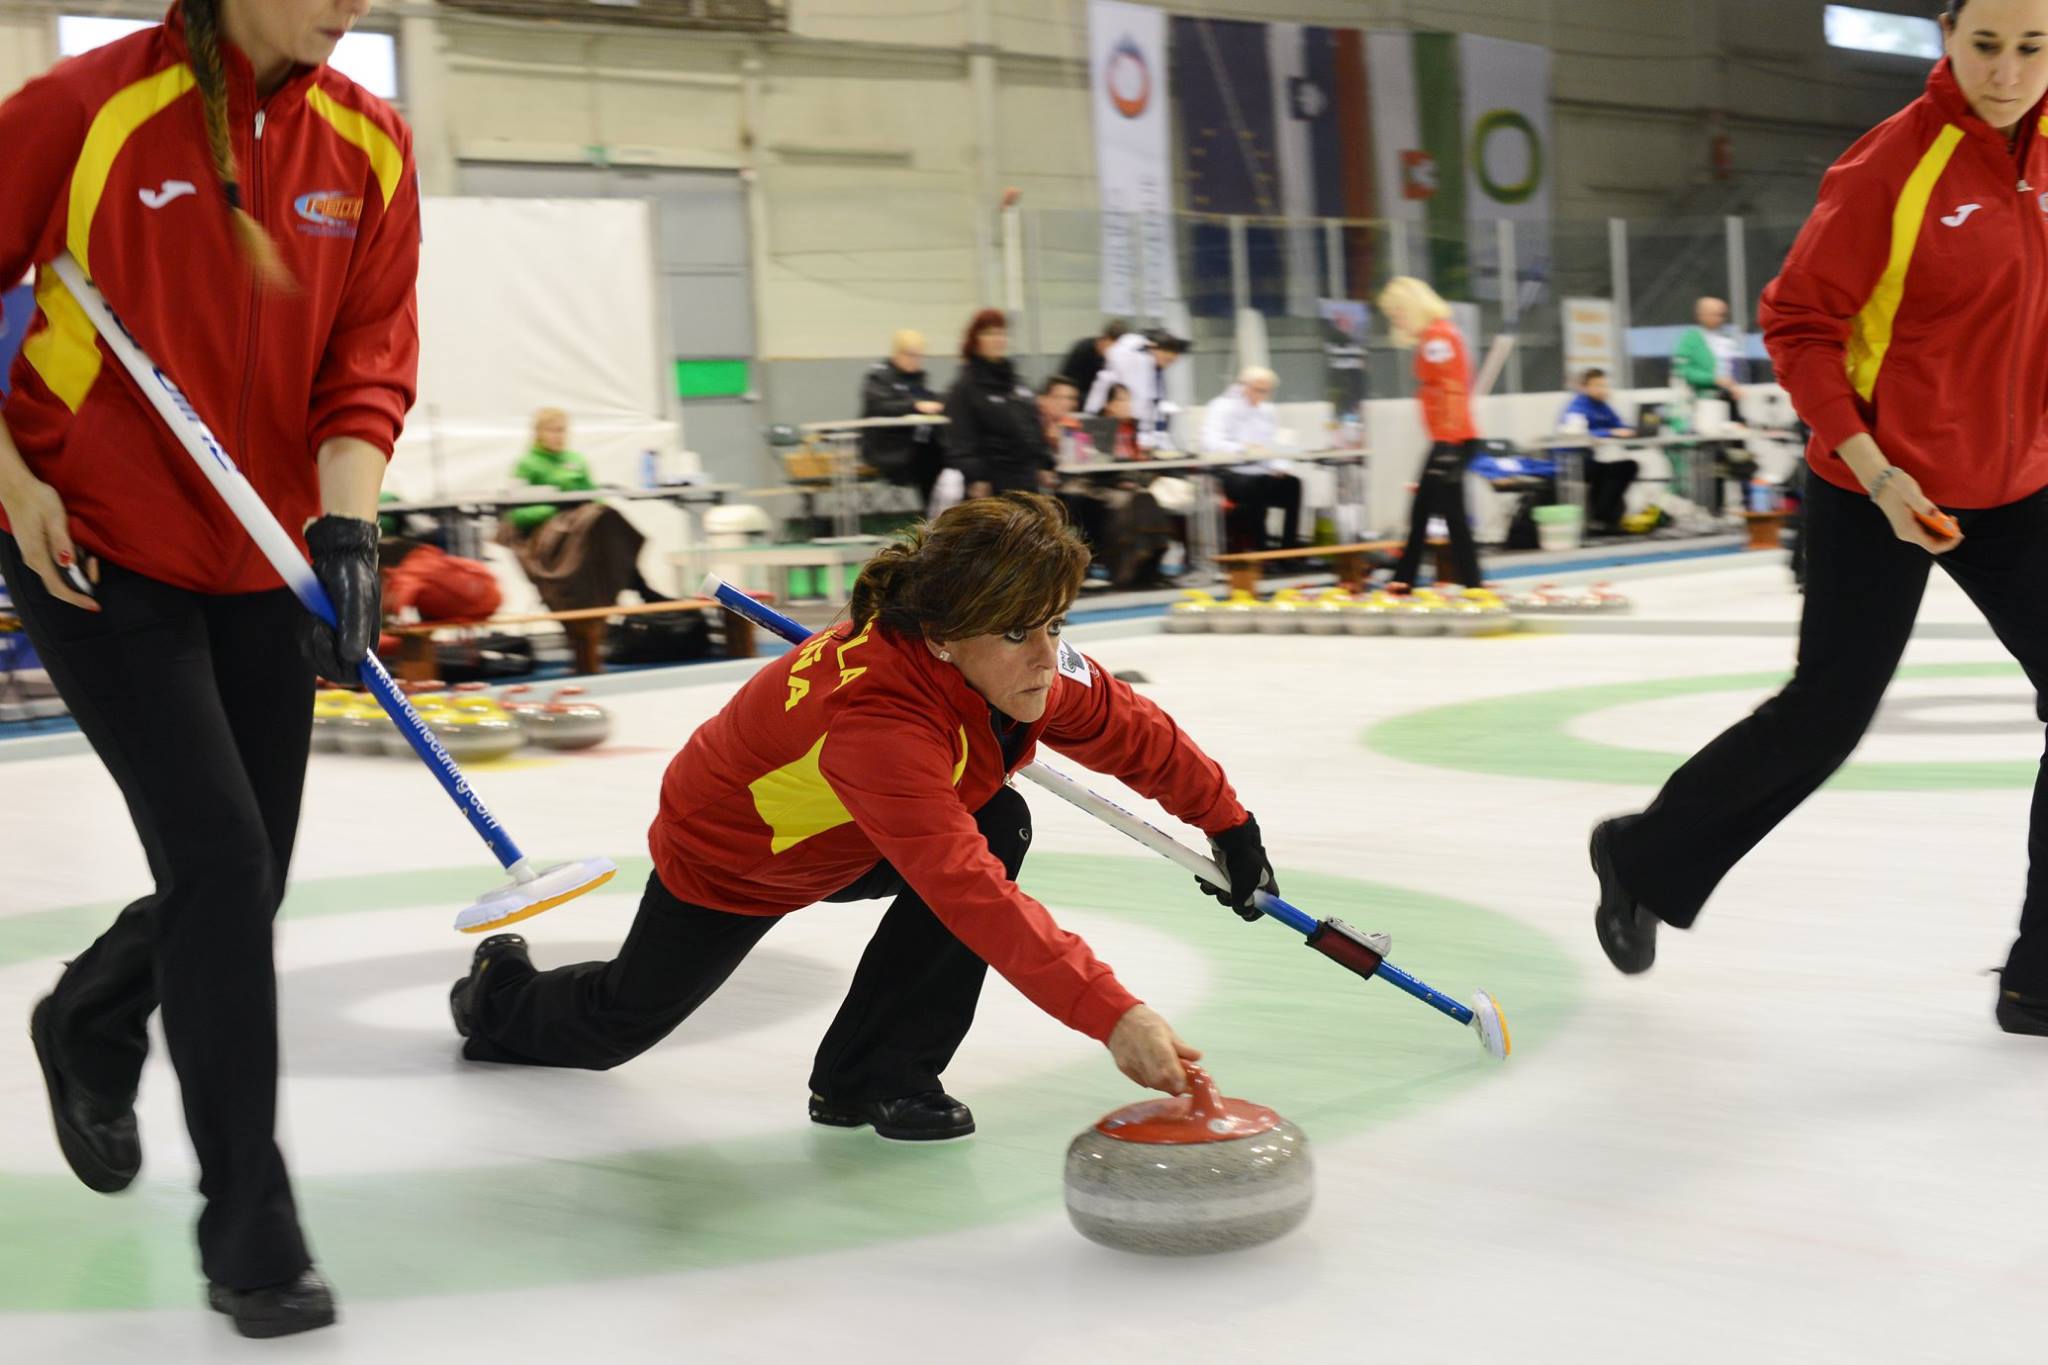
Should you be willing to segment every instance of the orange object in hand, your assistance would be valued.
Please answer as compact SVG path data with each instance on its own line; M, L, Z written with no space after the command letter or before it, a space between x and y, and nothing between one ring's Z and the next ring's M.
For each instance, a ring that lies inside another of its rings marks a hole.
M1959 524L1954 517L1947 513L1938 511L1931 516L1922 513L1915 509L1914 514L1916 518L1927 531L1936 538L1946 540L1958 538L1960 532Z

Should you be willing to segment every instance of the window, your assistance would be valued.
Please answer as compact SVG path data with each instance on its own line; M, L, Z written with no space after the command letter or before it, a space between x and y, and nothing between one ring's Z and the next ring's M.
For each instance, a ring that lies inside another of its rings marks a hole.
M1825 37L1830 46L1851 50L1900 56L1933 61L1944 55L1940 25L1933 19L1877 11L1830 3L1825 9Z
M330 65L380 97L396 101L398 94L396 39L391 34L368 31L351 32L337 47ZM58 19L59 53L66 57L79 55L153 25L157 21L65 15Z

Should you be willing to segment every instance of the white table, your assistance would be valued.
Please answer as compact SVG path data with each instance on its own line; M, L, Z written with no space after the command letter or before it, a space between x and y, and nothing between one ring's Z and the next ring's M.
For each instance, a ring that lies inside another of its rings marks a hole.
M602 488L594 490L563 491L541 486L526 486L508 491L490 492L379 504L378 515L423 514L441 516L451 524L449 552L471 558L482 558L482 523L493 521L506 509L540 505L563 507L598 501L669 501L681 507L689 519L692 541L702 543L701 511L704 507L721 505L738 487L730 484L690 483L644 488Z
M1213 559L1223 543L1217 516L1221 472L1235 467L1270 462L1329 464L1352 474L1352 500L1359 509L1361 526L1368 526L1369 481L1364 472L1372 453L1362 447L1314 452L1250 451L1235 454L1193 457L1170 452L1157 459L1064 462L1054 466L1060 475L1086 478L1181 473L1194 475L1200 485L1194 515L1190 517L1189 569L1214 577ZM1339 503L1346 501L1340 473Z
M859 536L862 510L858 489L858 441L862 433L877 430L946 426L950 420L942 416L916 414L897 418L842 419L804 423L797 429L835 448L829 460L834 506L834 530L838 537Z
M684 583L693 585L701 580L706 563L755 565L769 570L773 578L772 589L780 606L791 602L790 570L797 567L833 570L826 598L835 602L839 600L836 571L848 565L864 565L887 541L884 537L856 536L798 543L717 548L699 547L673 557L672 562L681 570Z

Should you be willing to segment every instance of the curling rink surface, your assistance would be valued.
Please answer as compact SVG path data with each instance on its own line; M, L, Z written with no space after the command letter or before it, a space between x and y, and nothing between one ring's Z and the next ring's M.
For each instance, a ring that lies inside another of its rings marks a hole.
M423 771L401 760L316 755L278 952L285 1035L284 1138L313 1246L341 1301L341 1327L280 1343L245 1343L199 1304L192 1161L160 1042L139 1101L147 1164L126 1196L91 1195L61 1165L24 1026L31 1003L147 877L114 787L88 755L0 762L8 890L0 914L0 1306L0 1361L764 1361L1383 1360L1938 1361L2040 1361L2048 1301L2048 1041L1999 1034L1990 1005L2022 890L2028 796L2043 737L2024 681L1961 596L1937 573L1906 668L1853 764L1734 872L1691 935L1666 930L1648 976L1617 976L1594 943L1585 838L1593 820L1643 805L1669 768L1772 691L1789 670L1798 600L1775 554L1620 577L1639 608L1625 623L1489 640L1162 636L1151 622L1079 628L1076 641L1111 668L1129 670L1225 767L1263 828L1289 899L1394 938L1393 961L1460 999L1488 988L1508 1013L1515 1055L1493 1064L1469 1033L1382 983L1360 983L1273 924L1243 925L1166 864L1027 784L1037 832L1023 880L1206 1054L1224 1090L1272 1106L1307 1130L1318 1162L1317 1203L1302 1230L1259 1250L1190 1261L1139 1260L1082 1241L1060 1207L1064 1144L1103 1112L1140 1097L1095 1045L1042 1017L992 975L976 1029L946 1078L981 1124L973 1139L927 1148L812 1127L803 1114L808 1063L880 906L817 906L778 926L715 1001L656 1051L608 1075L463 1064L445 1002L474 942L448 930L454 911L496 879L476 840ZM624 869L611 889L523 925L541 966L610 954L646 876L645 833L667 759L737 685L726 665L621 679L607 748L478 768L484 796L538 861L604 853Z

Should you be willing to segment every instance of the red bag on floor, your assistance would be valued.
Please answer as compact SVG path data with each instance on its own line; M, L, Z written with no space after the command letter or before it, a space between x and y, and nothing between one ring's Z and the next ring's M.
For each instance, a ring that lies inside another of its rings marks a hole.
M423 622L482 622L494 614L502 603L502 593L489 567L480 561L450 556L432 546L420 545L410 551L399 563L384 572L383 606L386 613L398 612L409 606L416 607Z

